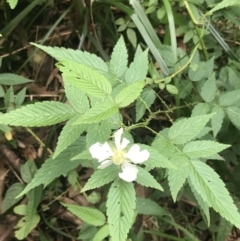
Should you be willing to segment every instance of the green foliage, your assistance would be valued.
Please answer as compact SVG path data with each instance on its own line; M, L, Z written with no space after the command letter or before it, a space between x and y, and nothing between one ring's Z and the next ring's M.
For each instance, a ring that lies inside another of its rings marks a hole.
M154 178L149 172L142 168L138 167L138 173L137 177L136 182L143 186L148 187L154 188L159 190L162 191L163 191L163 188L162 187Z
M4 74L0 74L0 85L15 85L28 83L33 81L31 80L30 80L21 76L13 74L7 73L2 73Z
M113 181L118 177L118 173L119 171L116 165L112 165L108 167L107 168L98 170L94 172L90 178L89 178L87 183L85 185L81 191L83 192L100 187Z
M22 192L25 186L24 184L20 183L14 183L7 191L2 203L2 211L3 213L16 204L22 198L16 198L16 196Z
M224 0L219 3L213 8L208 12L208 14L212 14L214 12L223 8L226 8L231 6L240 5L239 1L237 0Z
M233 202L233 201L222 180L221 180L216 172L203 162L196 160L192 160L190 167L189 177L194 188L200 194L202 198L207 204L218 212L226 219L236 226L236 227L240 227L240 223L239 222L240 218L240 214L239 214L237 209Z
M105 224L106 219L103 213L96 209L95 209L88 207L84 207L76 205L62 203L63 206L65 207L72 213L79 218L85 222L94 226L101 226Z
M169 130L169 137L172 142L176 144L183 144L191 140L197 136L203 128L213 115L203 115L201 116L193 117L180 120L177 123L173 124Z
M112 53L110 63L110 71L116 79L117 78L121 78L125 72L127 68L128 59L128 55L126 47L124 41L123 37L121 37L115 46Z
M30 183L28 184L24 190L19 196L27 193L28 192L32 189L42 184L46 186L47 185L51 182L58 177L62 175L66 175L70 170L72 170L78 166L81 162L81 160L76 160L72 162L70 161L72 157L76 156L85 146L85 142L84 138L80 138L77 140L65 150L58 155L55 159L49 158L45 161L41 168L37 171L34 177Z
M6 114L0 116L0 123L2 124L20 126L44 126L56 124L69 119L74 116L75 112L73 108L70 106L59 102L47 101L43 101L45 102L40 102L33 104L28 105L12 111Z
M120 91L118 95L116 96L115 101L119 107L119 108L127 106L133 102L140 94L144 86L144 85L143 81L135 83L134 83L127 86L127 87Z
M92 68L76 62L68 60L69 61L62 61L57 64L57 66L62 73L64 79L67 79L70 83L84 92L89 95L94 97L101 98L105 98L111 93L112 89L111 85L104 75L100 74L97 70L92 69Z
M129 230L132 224L134 215L134 210L136 206L136 202L135 191L132 183L128 183L120 179L116 179L114 183L112 184L108 194L107 204L107 213L110 232L110 235L114 241L121 241L126 239Z

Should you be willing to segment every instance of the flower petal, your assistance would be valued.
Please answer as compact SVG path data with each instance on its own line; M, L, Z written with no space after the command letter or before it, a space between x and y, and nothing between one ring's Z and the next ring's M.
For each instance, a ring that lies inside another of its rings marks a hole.
M123 133L123 128L120 128L119 130L114 133L115 144L117 149L120 150L121 144L121 137Z
M119 177L125 181L127 182L131 182L135 180L136 180L138 171L137 167L135 165L128 163L123 163L121 166L123 172L121 173L119 173Z
M102 161L100 165L99 164L98 169L103 169L107 167L113 163L112 160L104 160L106 161Z
M146 150L140 151L140 146L136 144L132 146L129 150L124 156L129 159L129 160L135 164L139 164L142 163L148 159L150 155L148 151Z
M98 142L94 144L89 148L90 154L91 152L92 157L98 159L99 162L101 162L114 155L113 154L113 153L108 143L106 142L103 144L102 144Z

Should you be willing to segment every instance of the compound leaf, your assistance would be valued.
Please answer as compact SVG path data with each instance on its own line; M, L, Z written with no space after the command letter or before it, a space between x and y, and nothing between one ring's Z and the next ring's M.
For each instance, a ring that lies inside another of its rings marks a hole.
M18 126L30 126L28 127L37 126L44 126L56 124L69 119L76 114L74 110L71 106L59 102L51 101L46 101L42 102L38 102L34 104L30 104L22 107L0 116L0 124L4 124Z
M132 182L128 183L120 179L116 179L111 186L108 194L106 206L107 206L107 213L110 232L111 237L115 241L122 241L127 239L127 235L132 225L134 215L134 211L136 206L136 200L134 187Z
M170 127L169 132L169 139L172 140L173 143L178 144L183 144L191 140L197 136L213 115L214 114L210 114L208 115L203 115L194 117L186 118L180 120L175 123Z
M240 228L240 214L239 214L236 206L234 205L233 200L230 195L223 182L219 177L217 173L205 163L198 160L192 160L190 166L189 177L194 188L206 203L222 216L237 227Z
M227 148L231 146L230 145L222 144L212 141L207 141L201 140L203 141L193 141L186 144L183 149L183 153L184 153L189 157L193 159L204 157L208 157L218 153Z

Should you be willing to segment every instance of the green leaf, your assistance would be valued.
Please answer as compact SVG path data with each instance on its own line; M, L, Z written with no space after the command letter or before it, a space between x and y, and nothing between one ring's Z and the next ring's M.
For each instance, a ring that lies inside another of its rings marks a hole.
M130 65L125 74L125 81L127 84L131 84L135 82L141 81L145 79L147 74L148 68L148 50L145 50L145 51L137 55L136 54L133 61Z
M177 153L172 157L171 162L178 168L177 170L171 169L168 170L168 178L170 189L172 196L173 200L176 201L177 195L179 191L182 187L185 182L189 172L189 164L190 160L185 155L178 153Z
M87 148L89 148L89 147L97 142L103 143L109 139L111 133L111 129L107 121L106 120L99 123L98 123L91 125L88 129L88 131L86 137Z
M109 100L108 101L101 103L98 104L93 107L80 117L74 124L94 123L99 122L108 118L118 112L118 108L117 107L114 103ZM0 123L1 121L1 116L0 118Z
M136 32L131 28L127 28L127 31L126 31L128 39L133 46L135 49L137 45L137 39Z
M150 215L155 216L160 216L166 215L166 212L164 208L160 206L155 202L149 199L148 199L137 197L136 208L138 214Z
M130 104L140 96L140 92L141 93L144 86L144 82L142 80L141 82L137 82L130 85L129 85L119 92L120 93L116 96L115 101L120 108L123 107L127 106Z
M37 172L32 180L26 187L18 196L18 197L23 195L25 194L32 189L42 184L47 185L51 182L58 177L62 175L66 175L70 170L72 170L78 166L81 162L81 160L70 161L72 157L74 157L75 156L85 148L85 139L82 137L77 140L70 146L56 157L55 159L49 158L45 161L41 167Z
M195 198L196 198L197 202L199 205L201 209L204 213L206 217L207 221L207 225L209 228L210 224L210 216L209 207L207 203L203 200L201 196L195 189L192 183L191 184L191 179L188 179L189 184L193 193Z
M74 110L71 106L59 102L49 101L45 101L43 102L38 102L34 104L27 105L18 109L12 111L3 115L0 115L0 124L4 124L18 126L30 126L28 127L37 126L44 126L56 124L69 119L75 115L76 114Z
M202 88L201 87L201 91L200 93L202 97L205 102L210 102L214 100L215 98L215 93L217 89L216 85L216 81L215 74L214 72L207 80L204 84Z
M76 115L69 120L67 122L64 126L58 138L57 146L54 153L52 158L54 159L63 151L69 146L77 140L83 132L87 129L87 125L85 124L73 125L79 117L80 116Z
M40 44L30 43L33 45L47 53L57 60L59 62L68 60L88 66L103 72L108 72L108 69L106 64L102 59L95 55L88 52L84 52L79 50L68 49L61 47L53 47L38 45Z
M195 161L191 161L192 165L189 173L189 177L195 189L205 202L222 216L237 227L240 228L240 216L238 212L237 207L235 206L231 197L223 182L215 171L203 162L197 160Z
M87 223L94 226L101 226L105 224L106 220L105 215L100 211L96 209L88 207L85 207L77 205L61 203L64 207L66 207L69 211L82 220Z
M100 169L94 172L85 185L81 191L81 192L85 192L92 189L98 188L107 184L115 180L118 176L119 170L117 166L115 165L110 165L110 166L103 169Z
M21 166L20 170L21 176L24 182L26 183L30 183L34 176L37 171L37 168L35 162L31 160L28 161L22 165Z
M211 112L216 114L211 118L211 124L214 136L215 138L216 136L220 130L222 126L223 121L225 114L225 113L222 107L218 106L214 106L214 107Z
M169 139L172 140L173 143L178 144L183 144L191 140L197 136L213 115L214 114L208 114L210 115L205 115L187 118L182 119L173 124L170 128L169 133Z
M172 142L169 140L168 135L169 130L170 129L166 128L164 130L159 132L157 136L155 138L152 144L153 147L160 153L167 158L168 158L172 157L175 152L175 148L176 149Z
M138 170L136 182L143 186L148 187L154 188L159 190L162 191L163 191L163 188L162 187L150 173L144 169L138 166L137 165Z
M26 237L27 237L30 232L37 226L40 221L40 216L38 214L34 214L31 218L27 216L22 217L15 226L14 228L18 230L15 231L15 235L18 240L22 240ZM23 206L25 206L24 204ZM27 210L27 207L26 208Z
M109 236L109 225L107 224L105 225L99 229L93 238L92 241L101 241L105 239L105 238Z
M16 107L20 107L23 103L25 99L26 95L26 89L28 88L24 87L21 91L18 92L16 96L14 101L16 106Z
M33 81L31 80L30 80L21 76L13 74L7 73L4 73L0 74L0 85L15 85L28 83Z
M192 111L192 115L190 116L194 117L196 116L208 114L210 111L210 105L206 103L197 103L199 104L195 105Z
M233 124L240 130L240 108L236 107L229 107L226 109L227 115L228 117Z
M147 149L150 154L150 155L149 159L145 162L143 164L150 170L156 167L162 168L177 169L177 167L172 163L164 156L157 150L154 148L147 145L142 144L138 144L141 148L142 149Z
M224 218L220 218L220 220L218 224L217 236L216 241L221 241L225 240L224 241L228 239L229 238L229 234L230 234L233 228L233 225L225 219Z
M205 62L200 62L192 64L190 66L189 70L188 75L191 81L199 81L205 79L203 78L207 78L212 74L214 66L214 58L211 58L211 59Z
M125 72L127 68L128 59L128 55L127 51L123 37L120 37L120 38L114 48L111 56L110 65L110 70L113 75L118 78L121 78Z
M72 106L77 112L81 113L85 113L89 108L89 101L85 93L78 88L71 84L71 82L66 79L64 79L64 87L67 98L70 102Z
M216 11L220 9L225 8L232 6L236 6L240 5L240 4L239 0L224 0L219 3L207 13L210 14L211 14Z
M217 142L211 141L193 141L186 144L183 149L183 153L184 153L189 157L193 159L199 158L202 157L206 157L211 156L231 146L229 145L221 144Z
M151 107L152 103L153 104L156 97L155 98L155 94L154 90L149 87L145 87L147 88L144 88L139 97L137 100L136 105L136 122L137 122L142 118L145 113L146 109Z
M233 91L232 91L220 94L219 99L219 105L222 106L226 107L235 105L239 106L240 98L240 90L235 90Z
M133 183L129 183L124 181L120 179L116 179L114 183L111 186L108 194L106 206L107 206L107 213L110 232L110 235L113 241L121 241L126 240L129 231L131 227L133 222L134 212L136 205L136 201L135 192L134 188Z
M64 79L67 79L70 83L84 92L92 96L99 98L105 98L111 93L112 89L110 82L107 80L105 76L100 73L100 72L82 64L71 61L62 61L57 64L57 68L64 73L62 75Z
M177 95L178 94L178 90L174 85L168 84L166 85L166 89L170 94Z
M18 2L18 0L7 0L8 3L11 9L14 9L16 6Z
M22 192L25 186L24 184L20 183L14 183L14 184L10 186L7 190L4 198L2 204L2 211L3 213L9 209L10 208L14 206L21 198L16 198L16 196Z

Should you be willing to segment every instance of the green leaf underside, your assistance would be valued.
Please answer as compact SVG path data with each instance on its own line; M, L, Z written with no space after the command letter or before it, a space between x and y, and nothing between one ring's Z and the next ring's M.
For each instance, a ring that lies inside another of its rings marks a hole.
M159 190L162 191L163 191L163 188L162 187L150 173L144 169L138 166L137 165L138 170L136 182L143 186L148 187L154 188Z
M231 146L229 145L221 144L217 142L211 141L193 141L189 143L188 143L184 146L183 151L187 156L193 159L199 158L202 157L206 157L211 156L218 153L227 148Z
M96 105L89 110L74 123L75 124L94 123L104 120L110 117L119 111L116 105L110 101L107 102L101 103Z
M123 37L121 37L118 41L114 48L111 56L110 65L110 70L113 75L118 78L121 78L125 72L127 68L128 59L128 55L125 43Z
M79 117L80 116L75 116L68 120L68 121L63 128L58 138L57 146L53 155L53 159L54 159L63 151L69 146L76 141L85 130L86 130L87 126L86 124L78 125L73 125L75 122Z
M57 64L58 69L63 72L63 78L68 80L71 84L78 88L85 93L98 98L105 98L111 93L112 89L110 82L107 80L105 76L101 74L96 70L93 69L89 67L72 61L63 61Z
M85 192L92 189L98 188L107 184L113 181L118 177L119 169L117 165L110 165L110 166L103 169L96 170L88 180L87 182L81 191L81 192Z
M72 170L78 166L81 162L81 160L70 161L72 157L76 156L79 152L85 148L85 142L84 138L80 138L77 140L70 146L56 157L55 159L49 158L45 161L41 167L37 172L32 180L26 187L19 195L20 196L24 195L26 193L32 189L42 184L47 185L59 176L67 174L70 170Z
M214 210L218 212L226 219L237 227L240 228L240 215L230 195L223 182L215 171L203 162L197 160L195 161L191 161L192 165L189 173L189 177L193 186L198 193L202 198L209 206L214 208Z
M177 166L178 170L170 169L168 171L168 179L171 193L174 201L176 201L177 195L179 191L182 187L186 180L188 176L189 170L189 164L190 160L185 155L181 154L176 154L172 157L171 162Z
M21 76L9 73L3 73L1 74L0 75L0 85L12 85L23 84L28 83L33 81L31 80L30 80Z
M18 126L27 126L31 127L36 126L43 126L52 125L68 120L76 114L74 110L71 106L59 102L49 101L45 101L43 102L39 102L34 104L30 104L22 107L0 116L0 124L4 124Z
M37 47L50 55L54 58L59 62L68 60L83 64L87 66L91 67L104 72L107 72L108 70L106 63L100 58L94 54L88 53L90 52L85 52L78 50L68 49L61 47L53 47L38 45L40 44L30 43L33 45Z
M197 136L210 119L213 115L214 114L208 114L210 115L205 115L187 118L182 119L175 123L173 125L170 129L169 132L169 139L173 141L176 144L183 144L191 140Z
M120 93L116 96L115 101L120 108L123 107L127 106L132 103L132 102L138 98L144 86L144 82L142 80L141 82L137 82L127 86L127 87L120 91Z
M107 213L110 232L111 237L115 241L121 241L126 240L127 236L132 224L134 215L134 211L136 206L136 201L135 192L134 188L133 183L129 183L124 181L120 179L116 179L114 183L111 186L108 194L106 206L107 206Z
M106 219L103 213L96 209L88 207L85 207L77 205L61 203L64 207L65 207L73 214L85 222L91 225L96 226L101 226L105 224Z

